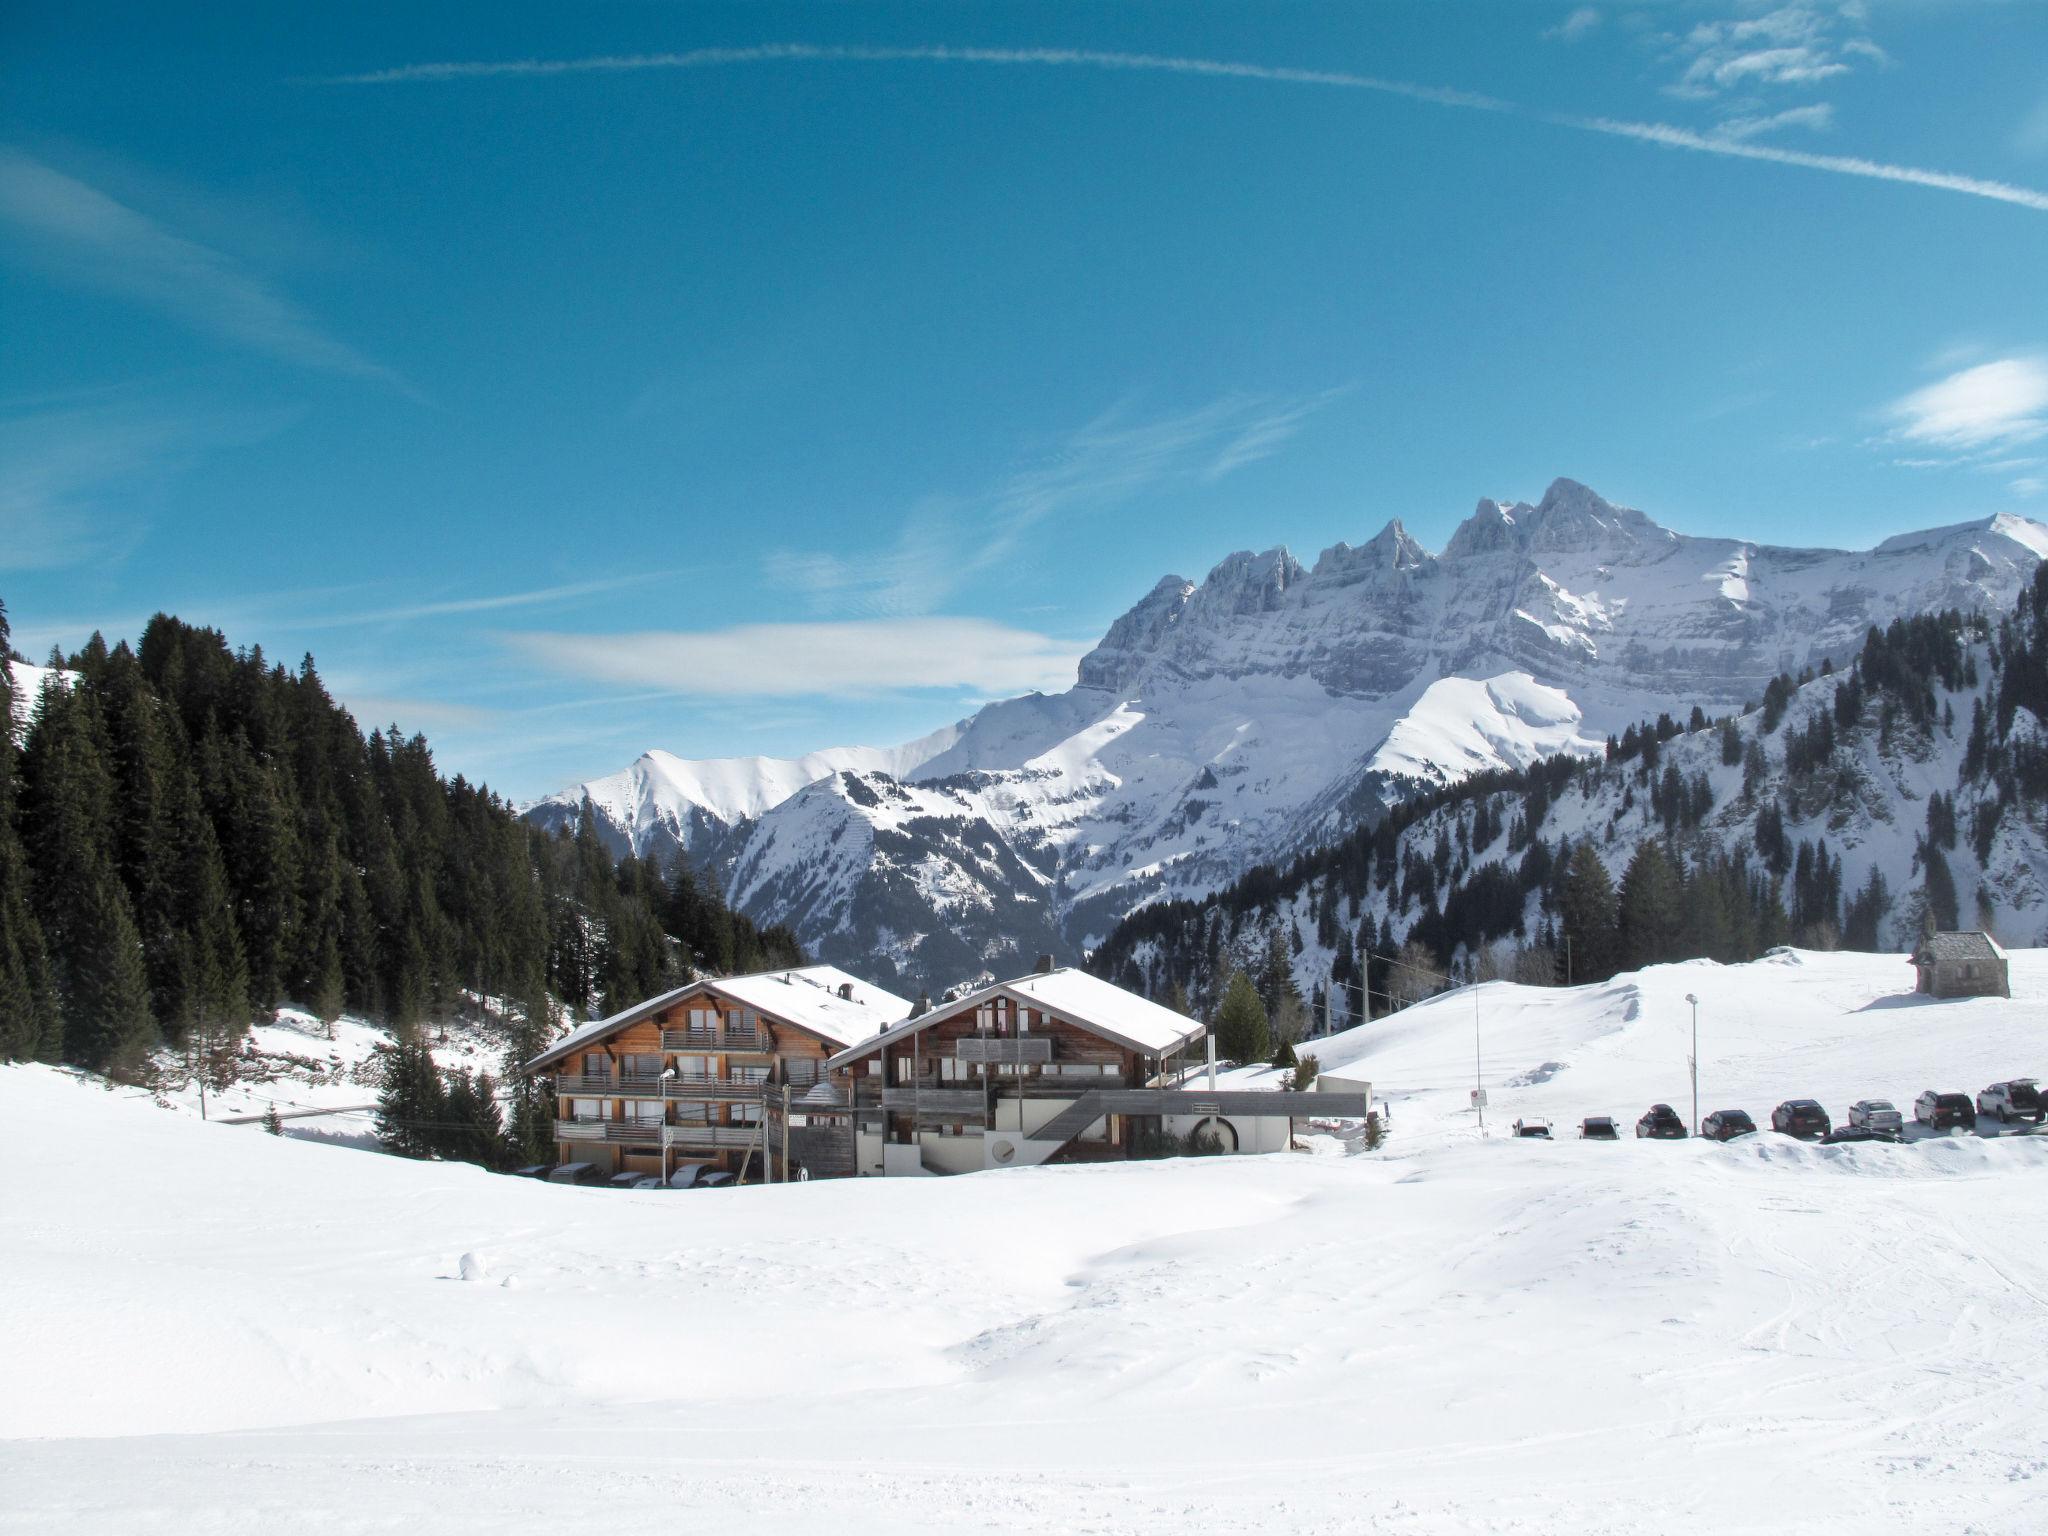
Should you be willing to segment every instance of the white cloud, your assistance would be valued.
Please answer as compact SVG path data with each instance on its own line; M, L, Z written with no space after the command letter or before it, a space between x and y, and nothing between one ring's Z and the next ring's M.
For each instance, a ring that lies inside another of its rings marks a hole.
M1596 7L1588 5L1576 8L1558 25L1546 32L1545 36L1568 41L1575 41L1597 29L1602 21L1601 13Z
M1174 415L1139 418L1119 405L1053 442L1032 463L1016 468L976 494L928 497L913 507L891 545L851 556L835 552L783 551L769 557L767 575L773 584L801 594L820 609L881 616L931 613L970 580L1015 556L1027 532L1060 514L1103 514L1145 488L1172 482L1213 482L1277 452L1307 421L1343 391L1331 390L1303 396L1232 395Z
M2048 157L2048 97L2044 97L2022 120L2013 136L2012 146L2018 153L2031 157Z
M1673 126L1533 110L1494 97L1339 71L1291 68L1217 60L1070 49L965 49L941 47L850 47L792 44L663 54L496 61L458 61L410 65L331 79L335 85L389 85L494 78L531 78L653 70L681 70L804 62L889 63L916 62L1034 67L1071 67L1248 80L1287 85L1387 93L1448 108L1521 116L1580 131L1616 135L1658 145L1800 167L1835 174L1922 186L2048 212L2048 192L1987 179L1868 160L1781 150ZM1874 43L1839 49L1860 57L1883 56Z
M1072 685L1083 646L984 619L967 617L910 617L861 621L750 624L716 631L651 631L614 635L523 633L502 635L503 641L550 671L613 685L659 688L679 696L739 697L866 696L917 690L965 690L1003 697L1031 690L1057 691Z
M1862 31L1867 18L1860 8L1794 3L1759 14L1698 24L1673 46L1674 57L1685 64L1680 79L1667 89L1685 97L1710 98L1731 90L1752 90L1775 86L1809 86L1850 73L1858 62L1888 62L1885 52Z
M2000 450L2048 436L2048 357L2030 355L2005 358L1966 368L1902 397L1888 409L1895 440L1961 455Z
M2048 489L2048 480L2038 476L2024 476L2010 482L2010 487L2015 494L2023 497L2030 498L2038 496Z
M148 533L150 512L163 485L214 451L260 440L284 428L297 414L289 410L254 413L156 405L114 398L56 409L34 410L0 417L0 570L55 569L92 562L115 563L129 555Z
M1736 116L1724 119L1715 128L1716 135L1733 140L1747 140L1790 127L1800 127L1820 131L1830 129L1833 121L1833 109L1830 104L1820 103L1762 115Z
M220 252L171 232L138 211L16 149L0 145L0 220L17 228L40 255L45 269L58 280L110 293L170 316L193 330L311 369L407 387L393 372L325 332L309 314Z

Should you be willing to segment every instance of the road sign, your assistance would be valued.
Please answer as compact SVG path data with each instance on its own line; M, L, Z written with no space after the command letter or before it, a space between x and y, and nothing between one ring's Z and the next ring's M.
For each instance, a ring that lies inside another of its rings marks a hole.
M1486 1090L1482 1088L1476 1088L1470 1091L1470 1097L1473 1107L1480 1110L1488 1106L1488 1100Z

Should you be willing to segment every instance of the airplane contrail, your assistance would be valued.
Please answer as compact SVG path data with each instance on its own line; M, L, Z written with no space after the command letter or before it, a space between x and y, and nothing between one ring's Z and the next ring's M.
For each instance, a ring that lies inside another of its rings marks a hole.
M330 78L329 84L365 86L666 70L686 70L789 62L958 63L999 66L1072 67L1196 76L1388 94L1448 108L1522 117L1577 131L1619 137L1656 146L1948 191L2048 213L2048 192L2004 182L1850 156L1786 149L1700 133L1671 125L1534 110L1485 94L1348 72L1189 57L1081 49L831 45L784 43L660 53L572 58L422 63Z

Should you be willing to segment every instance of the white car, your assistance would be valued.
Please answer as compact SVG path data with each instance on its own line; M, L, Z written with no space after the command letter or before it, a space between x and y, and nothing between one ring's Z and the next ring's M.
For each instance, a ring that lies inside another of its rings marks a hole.
M1551 1139L1552 1135L1551 1126L1547 1120L1535 1117L1514 1121L1514 1134L1519 1137Z
M1903 1115L1893 1104L1886 1100L1865 1099L1852 1104L1847 1122L1852 1126L1873 1131L1903 1136Z

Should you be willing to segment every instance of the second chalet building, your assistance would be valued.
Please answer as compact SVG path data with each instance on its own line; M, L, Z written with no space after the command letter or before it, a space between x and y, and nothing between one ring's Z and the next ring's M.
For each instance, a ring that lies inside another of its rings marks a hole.
M526 1065L555 1075L559 1160L592 1163L602 1174L674 1176L679 1169L715 1167L753 1178L923 1175L1142 1156L1196 1134L1234 1152L1286 1151L1298 1116L1364 1117L1371 1092L1220 1091L1204 1088L1196 1057L1206 1048L1204 1025L1086 973L1045 964L1031 975L990 985L913 1017L911 1004L825 965L693 983L579 1029Z
M908 1015L911 1003L825 964L729 978L698 980L581 1027L526 1064L526 1072L552 1071L557 1102L556 1149L558 1163L590 1163L603 1175L640 1174L670 1179L680 1168L715 1169L760 1177L788 1173L794 1150L781 1134L790 1122L780 1106L818 1088L830 1055ZM804 1166L818 1174L849 1173L839 1138L796 1137L811 1158Z

